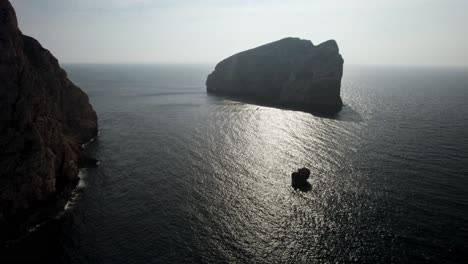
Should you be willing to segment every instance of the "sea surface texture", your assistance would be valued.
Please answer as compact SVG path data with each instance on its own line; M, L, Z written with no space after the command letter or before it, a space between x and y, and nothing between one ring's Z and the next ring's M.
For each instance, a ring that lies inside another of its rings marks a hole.
M241 103L206 94L205 80L214 65L76 65L65 65L71 80L87 92L99 118L100 137L88 147L101 162L99 168L82 171L82 180L74 198L61 215L39 227L25 238L1 250L1 259L46 260L50 263L390 263L468 263L468 68L456 68L357 66L345 65L342 86L342 95L345 106L336 118L322 118L306 113ZM291 173L304 165L311 170L310 188L304 192L291 188Z

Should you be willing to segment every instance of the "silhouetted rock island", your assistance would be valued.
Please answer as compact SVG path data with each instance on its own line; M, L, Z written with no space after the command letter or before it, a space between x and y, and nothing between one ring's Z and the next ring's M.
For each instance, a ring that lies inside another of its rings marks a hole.
M305 186L309 184L307 181L309 178L311 173L309 169L305 168L302 168L297 171L298 172L294 172L291 174L292 182L292 186L295 188L297 188Z
M236 54L218 63L214 71L208 77L206 82L207 90L210 93L229 97L250 102L321 114L334 114L342 109L342 101L340 95L341 80L343 72L343 60L340 54L337 44L333 39L316 46L310 41L297 38L286 38L259 47Z
M19 29L16 14L8 0L0 0L0 235L0 240L6 239L27 227L26 223L30 223L41 218L40 211L66 195L72 190L78 181L79 163L84 164L90 163L89 158L85 156L81 145L97 135L97 118L86 94L69 80L65 71L61 69L56 58L33 38L23 35Z

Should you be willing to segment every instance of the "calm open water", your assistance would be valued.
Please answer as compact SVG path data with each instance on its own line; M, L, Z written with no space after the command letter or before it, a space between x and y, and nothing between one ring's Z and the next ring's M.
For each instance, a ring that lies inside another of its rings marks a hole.
M197 65L66 65L70 78L87 92L99 117L100 136L89 148L103 162L99 168L84 171L77 197L70 205L63 216L47 223L19 243L3 250L1 259L46 260L50 263L363 263L468 263L468 68L364 67L346 65L342 86L342 96L346 106L336 119L321 118L305 113L246 104L206 95L204 81L213 66ZM311 169L311 190L307 192L294 191L290 185L290 173L303 165Z

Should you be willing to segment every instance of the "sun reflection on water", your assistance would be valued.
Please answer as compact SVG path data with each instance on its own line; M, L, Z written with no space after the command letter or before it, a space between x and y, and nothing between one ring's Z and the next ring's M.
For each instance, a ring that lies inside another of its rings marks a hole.
M347 214L347 209L341 192L347 191L344 183L336 180L345 171L350 171L346 166L346 157L350 152L336 147L342 143L338 138L349 141L348 146L360 139L346 132L337 120L319 118L306 113L233 102L218 106L210 111L212 119L203 124L212 124L207 128L199 128L195 137L206 143L207 136L213 146L210 153L201 154L204 160L211 160L212 168L207 173L202 186L198 186L198 195L205 196L205 200L214 201L209 212L194 211L199 220L215 219L209 224L211 233L223 235L213 238L214 246L225 253L234 250L241 251L243 256L256 258L310 261L323 254L324 244L334 245L327 232L344 232L349 223L331 216ZM311 192L295 191L291 186L291 173L299 168L305 166L311 169Z

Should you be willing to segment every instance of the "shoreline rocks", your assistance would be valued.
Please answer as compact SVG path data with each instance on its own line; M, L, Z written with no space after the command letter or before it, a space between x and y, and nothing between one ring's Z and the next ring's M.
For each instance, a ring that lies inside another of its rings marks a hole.
M316 46L310 41L297 38L286 38L256 48L238 53L222 61L216 65L215 69L208 77L206 83L208 93L251 103L303 111L315 114L332 115L340 111L343 105L340 95L341 82L344 61L339 53L338 45L333 39Z

